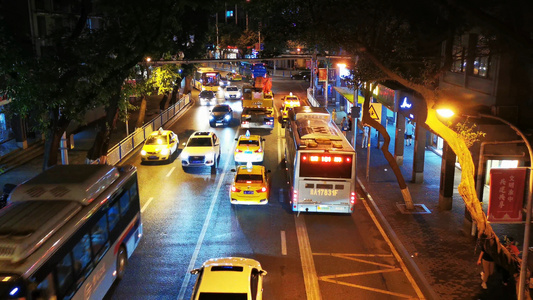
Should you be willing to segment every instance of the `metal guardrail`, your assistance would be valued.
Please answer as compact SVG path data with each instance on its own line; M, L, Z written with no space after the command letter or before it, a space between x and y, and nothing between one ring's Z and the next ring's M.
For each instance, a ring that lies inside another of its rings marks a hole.
M314 107L319 107L320 105L316 99L314 98L312 92L314 91L310 88L308 88L307 91L307 98L310 104Z
M121 161L126 156L138 146L145 141L148 136L155 130L163 126L167 122L181 111L185 107L189 104L191 100L189 95L184 95L177 103L171 106L156 117L129 135L108 151L107 158L107 164L114 165Z

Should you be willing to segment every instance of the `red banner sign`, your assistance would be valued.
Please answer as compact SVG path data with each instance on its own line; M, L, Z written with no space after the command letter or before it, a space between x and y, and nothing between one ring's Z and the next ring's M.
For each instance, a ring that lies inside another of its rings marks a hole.
M526 174L527 168L498 169L490 169L490 193L488 211L488 221L493 222L522 222L522 213Z
M319 71L318 78L319 82L325 82L327 77L327 69L325 68L321 68L317 71Z

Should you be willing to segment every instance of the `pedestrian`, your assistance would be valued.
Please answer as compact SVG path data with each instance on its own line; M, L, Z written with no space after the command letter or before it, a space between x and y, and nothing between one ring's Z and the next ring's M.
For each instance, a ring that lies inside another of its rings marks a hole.
M346 118L347 117L343 117L342 121L341 122L341 129L344 135L345 137L346 135L346 133L348 129L348 124Z
M336 125L336 121L337 119L336 120L337 115L336 110L337 109L333 108L331 115L333 121Z
M414 126L411 121L412 120L408 120L406 125L405 132L406 145L409 146L412 144L412 140L414 133Z
M494 266L495 266L493 258L487 253L483 247L482 248L477 263L478 265L482 265L483 271L480 273L482 281L481 285L483 289L487 289L487 283L488 279L494 272Z
M362 149L363 148L367 148L368 144L369 131L369 127L367 126L365 126L363 130Z
M517 257L520 255L520 251L516 245L516 243L513 237L509 236L504 236L502 239L504 244L506 248L511 254L512 255ZM509 282L510 276L509 272L502 266L498 265L497 268L500 273L501 273L502 277L502 285L507 286Z

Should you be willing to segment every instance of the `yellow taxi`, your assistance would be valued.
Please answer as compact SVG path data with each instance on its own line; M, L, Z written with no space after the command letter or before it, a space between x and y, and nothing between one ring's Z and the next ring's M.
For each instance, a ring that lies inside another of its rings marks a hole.
M232 79L230 80L235 81L242 81L242 79L243 79L241 74L237 73L235 73L232 75Z
M191 274L198 275L193 291L191 300L214 299L233 299L256 300L262 300L263 288L263 277L267 275L267 271L263 270L259 262L250 258L236 257L223 257L210 259L203 263L202 267L190 271Z
M160 129L151 133L146 140L142 148L141 153L141 158L142 162L153 161L159 161L163 160L170 161L172 156L176 151L178 147L179 141L178 136L173 132L169 130L163 130L161 127Z
M282 123L284 123L288 120L289 116L289 113L292 109L292 107L288 106L283 106L281 109L281 113Z
M260 205L265 205L268 203L269 191L267 175L266 175L270 170L266 171L264 166L252 165L252 163L248 163L247 165L238 166L236 170L232 169L236 174L232 185L230 189L230 200L232 204L244 204L251 205L255 204Z
M300 100L298 96L292 94L292 91L290 94L282 98L282 107L291 107L289 108L296 107L300 107Z
M238 136L240 137L236 139L237 143L234 152L234 159L236 163L259 162L263 162L264 158L263 143L266 140L258 135L251 135L248 129L245 135Z

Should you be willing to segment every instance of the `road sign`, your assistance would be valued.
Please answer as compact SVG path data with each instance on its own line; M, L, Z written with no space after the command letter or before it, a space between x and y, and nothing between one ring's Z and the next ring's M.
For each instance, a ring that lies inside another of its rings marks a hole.
M370 106L369 111L371 118L372 118L377 121L380 122L381 118L382 108L382 104L380 103L371 103Z

